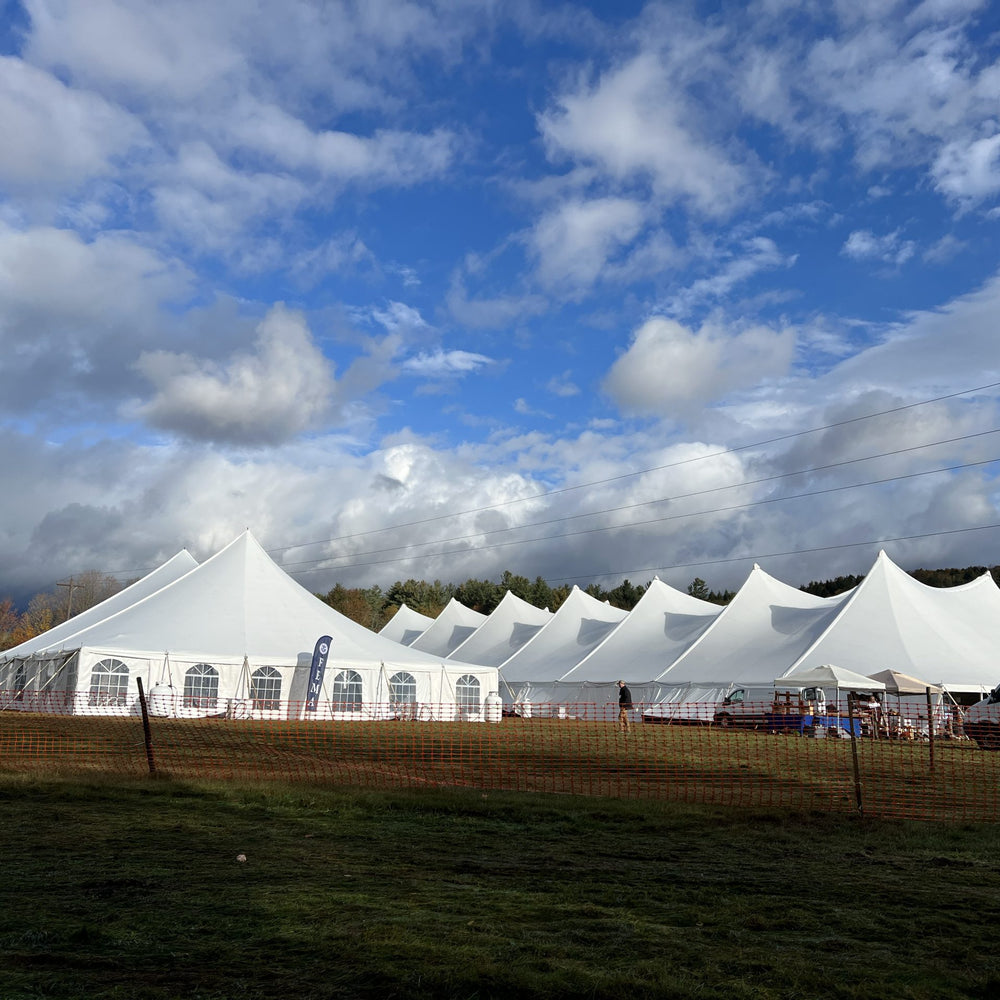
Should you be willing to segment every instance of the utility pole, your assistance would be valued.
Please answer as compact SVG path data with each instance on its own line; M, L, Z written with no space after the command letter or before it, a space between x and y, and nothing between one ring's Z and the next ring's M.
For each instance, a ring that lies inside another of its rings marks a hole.
M68 587L68 592L67 609L65 621L68 621L71 616L73 592L75 585L75 579L71 576L68 581L57 582L56 587Z

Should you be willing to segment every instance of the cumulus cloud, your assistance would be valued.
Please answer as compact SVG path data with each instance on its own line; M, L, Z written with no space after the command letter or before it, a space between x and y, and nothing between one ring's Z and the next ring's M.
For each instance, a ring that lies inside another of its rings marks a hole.
M897 266L901 265L913 257L916 248L913 241L901 239L899 230L880 236L869 230L856 230L849 235L842 248L842 253L849 258L860 261L873 260Z
M226 364L167 351L143 353L135 368L152 383L156 391L149 401L135 405L134 413L154 427L197 441L214 441L253 446L277 445L321 424L328 415L335 387L332 366L315 344L301 314L276 305L258 326L254 353L237 354Z
M0 144L0 183L12 189L30 192L78 188L89 179L110 172L114 158L148 141L144 125L126 111L109 103L97 94L68 87L57 78L16 58L0 56L0 129L8 140Z
M586 201L576 200L563 204L541 217L531 236L532 248L539 261L538 276L543 285L551 287L565 285L571 288L587 287L598 279L608 259L616 250L632 241L642 227L643 209L637 201L620 198L603 198Z
M643 181L651 185L658 196L668 201L681 200L710 215L727 212L744 194L747 180L744 170L727 155L723 148L701 133L697 116L685 101L683 89L656 53L642 52L601 76L595 84L584 83L559 95L551 108L539 116L538 125L552 159L570 158L593 164L609 176L621 182Z
M936 187L947 196L963 203L974 203L993 196L1000 191L1000 132L992 135L970 141L957 141L944 145L933 166L933 173Z
M728 391L757 384L761 379L781 376L788 370L795 348L795 333L790 330L777 331L763 327L754 327L734 334L708 325L693 331L670 319L652 317L637 330L627 351L615 361L604 380L603 388L623 413L674 416L718 399Z

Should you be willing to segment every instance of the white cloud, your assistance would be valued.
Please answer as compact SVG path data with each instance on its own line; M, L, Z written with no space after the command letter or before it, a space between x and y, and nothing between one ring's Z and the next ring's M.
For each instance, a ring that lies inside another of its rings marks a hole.
M633 240L642 226L643 210L638 202L620 198L603 198L587 201L578 200L564 203L546 214L536 225L531 238L532 248L539 261L538 276L543 285L550 287L586 288L598 280L609 258L619 249Z
M367 312L370 319L380 324L389 332L394 332L401 329L408 330L427 328L428 325L421 315L419 310L404 303L396 301L389 301L384 308L372 307Z
M841 252L846 256L858 261L875 260L896 266L901 265L913 257L916 248L913 241L901 239L898 230L882 236L878 236L869 230L857 230L850 234L844 244Z
M7 139L0 146L0 184L27 192L54 189L77 189L89 179L112 172L114 158L148 141L144 126L129 114L95 94L68 87L56 78L13 57L0 57L0 131Z
M664 307L665 311L677 316L685 316L702 303L724 300L736 286L749 280L762 271L791 267L796 263L797 255L784 255L770 238L757 236L748 240L741 246L742 254L726 261L718 271L709 277L696 280L687 288L675 294ZM722 254L712 254L713 260Z
M781 376L787 372L795 350L795 333L790 330L776 331L760 326L730 334L712 325L693 331L670 319L652 317L637 330L627 351L615 361L604 380L603 389L624 413L676 416L718 399L730 390L756 385L763 379Z
M709 215L724 214L746 195L747 175L721 148L701 133L698 115L686 104L680 80L672 79L665 63L653 52L642 52L624 64L604 74L594 86L584 84L557 97L552 108L540 115L537 121L551 159L569 158L594 165L618 182L648 181L657 196L667 201L681 200Z
M947 196L960 202L969 203L979 202L1000 192L1000 132L992 135L971 141L955 141L944 146L936 159L932 170L937 188Z
M566 371L559 375L554 376L547 382L546 387L549 392L559 397L566 398L572 397L578 395L581 391L579 387L572 379L570 371Z
M496 364L495 360L481 354L459 350L446 351L439 349L433 352L422 353L405 361L402 366L403 370L412 374L436 378L447 377L459 377L479 371L483 368Z
M335 387L331 364L314 343L302 315L276 305L258 326L255 353L238 354L225 364L167 351L147 352L140 357L135 367L156 387L152 400L134 405L133 413L153 426L195 440L228 442L245 445L276 445L321 424L329 415Z

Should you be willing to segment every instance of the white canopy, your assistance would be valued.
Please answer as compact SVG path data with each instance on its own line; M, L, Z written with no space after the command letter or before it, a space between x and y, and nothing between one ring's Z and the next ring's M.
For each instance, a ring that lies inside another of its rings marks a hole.
M73 635L108 618L185 575L199 564L185 548L139 580L103 601L44 632L14 647L0 652L0 659L28 656L40 649L59 648L59 644Z
M997 682L997 651L1000 647L1000 591L988 573L967 584L949 588L935 588L921 583L894 564L883 550L871 570L827 628L792 662L792 668L834 661L867 676L880 669L891 669L930 679L950 692L987 693Z
M553 614L546 609L539 609L518 597L508 590L503 599L477 630L456 648L449 656L468 662L498 667L515 653L552 619Z
M434 619L409 608L404 602L389 621L385 624L378 634L384 637L408 646L423 634L433 623Z
M596 599L574 586L570 594L545 626L500 666L501 693L505 700L522 701L551 701L553 697L553 683L570 670L628 616L628 612Z
M486 615L466 607L456 600L452 598L440 614L424 632L411 643L411 648L437 656L448 657L486 621Z
M769 575L755 564L747 579L732 601L685 651L658 678L661 684L673 689L670 701L718 701L735 685L769 687L777 674L806 650L834 619L849 595L844 594L829 598L818 597L789 586Z
M303 700L315 642L324 634L332 637L323 698L328 706L338 703L350 717L364 713L364 704L388 703L403 684L418 703L440 705L471 704L474 696L496 690L496 670L456 662L443 665L441 658L416 651L375 634L331 608L289 577L247 531L203 564L116 613L70 635L63 634L34 648L28 657L0 653L0 689L64 690L84 697L81 709L119 708L126 700L119 683L128 680L128 704L135 702L135 677L144 677L148 690L158 684L184 691L184 703L203 709L224 706L228 699L250 698L254 703ZM256 681L268 680L269 698L252 698ZM197 697L189 697L190 678L199 677ZM215 697L202 694L207 687L216 692ZM112 680L113 698L106 698Z
M825 690L829 689L864 692L886 691L885 682L858 674L845 668L829 664L824 664L814 667L797 669L789 672L774 681L775 687L780 689L785 686L805 687L819 687Z
M655 679L696 641L722 612L722 606L692 597L655 578L627 617L575 666L560 678L561 683L572 683L578 680L613 682L622 677L628 678L631 683Z

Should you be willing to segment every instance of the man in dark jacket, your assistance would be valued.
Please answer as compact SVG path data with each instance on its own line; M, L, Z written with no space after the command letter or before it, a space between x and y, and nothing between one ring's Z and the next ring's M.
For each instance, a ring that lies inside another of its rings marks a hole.
M623 732L628 732L630 725L629 712L633 707L631 693L624 680L619 680L619 708L618 725L622 728Z

